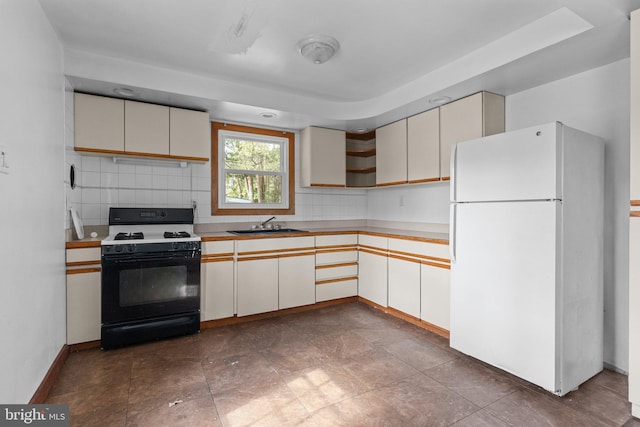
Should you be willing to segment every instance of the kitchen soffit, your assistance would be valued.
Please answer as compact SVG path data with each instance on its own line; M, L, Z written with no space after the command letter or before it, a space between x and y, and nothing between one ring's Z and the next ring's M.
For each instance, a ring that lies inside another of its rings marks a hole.
M179 102L182 106L206 109L216 118L260 123L259 112L269 109L277 113L276 126L298 128L310 124L344 127L374 127L381 122L428 108L427 98L449 91L453 98L462 96L466 90L488 89L507 94L539 82L541 69L550 80L579 67L594 67L629 55L624 39L628 11L640 6L640 0L461 0L349 1L271 0L194 0L183 2L165 0L39 0L65 46L65 71L75 89L106 94L119 84L136 88L139 99L154 102ZM314 65L297 53L296 42L305 36L321 32L337 38L342 49L326 64ZM557 66L533 62L526 68L528 59L551 47L557 49ZM581 49L585 56L568 67L563 58L562 44ZM617 44L594 52L593 38L602 33ZM498 71L517 64L519 78L502 79ZM575 43L584 37L584 47Z

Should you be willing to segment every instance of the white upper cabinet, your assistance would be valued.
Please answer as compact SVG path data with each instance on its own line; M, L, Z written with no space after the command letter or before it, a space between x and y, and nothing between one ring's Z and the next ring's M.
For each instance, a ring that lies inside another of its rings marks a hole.
M346 135L345 131L314 127L309 127L302 130L301 135L301 186L306 187L318 186L333 187L345 187L346 183Z
M121 153L125 150L124 135L124 100L78 93L74 93L74 134L75 148L80 151L92 151L97 150Z
M435 108L411 117L407 118L407 178L410 183L440 181L440 112L439 108Z
M389 185L407 183L407 120L404 119L376 129L376 185Z
M170 141L169 154L175 157L182 157L208 161L210 151L211 139L210 134L211 130L209 115L207 112L194 111L170 107L169 140Z
M125 150L131 154L139 153L165 155L169 155L169 107L125 100Z
M505 126L505 109L503 96L487 92L480 92L440 107L440 170L442 179L450 179L450 164L451 146L458 142L482 137L504 132Z
M131 155L173 158L198 161L208 161L210 156L210 123L208 113L133 101L76 93L74 97L74 142L76 150L100 154L127 154Z

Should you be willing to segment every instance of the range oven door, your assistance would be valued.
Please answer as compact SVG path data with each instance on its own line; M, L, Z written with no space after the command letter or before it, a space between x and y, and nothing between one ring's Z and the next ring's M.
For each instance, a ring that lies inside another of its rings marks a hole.
M200 253L196 251L124 254L102 256L102 326L189 313L198 313L200 309Z

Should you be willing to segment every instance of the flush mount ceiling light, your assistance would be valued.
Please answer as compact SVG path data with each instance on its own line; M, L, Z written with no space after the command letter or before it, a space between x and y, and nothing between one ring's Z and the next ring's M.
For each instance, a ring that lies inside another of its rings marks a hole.
M123 88L119 87L120 88L116 88L112 91L118 95L127 97L131 97L135 95L135 92L131 89L127 88Z
M261 112L260 115L262 118L271 119L276 118L277 116L277 114L273 112Z
M438 96L436 97L431 98L427 101L431 104L436 105L441 105L451 101L451 98L447 96Z
M314 34L299 41L297 45L300 54L315 64L321 64L329 60L338 50L340 46L337 40L331 36L320 34Z

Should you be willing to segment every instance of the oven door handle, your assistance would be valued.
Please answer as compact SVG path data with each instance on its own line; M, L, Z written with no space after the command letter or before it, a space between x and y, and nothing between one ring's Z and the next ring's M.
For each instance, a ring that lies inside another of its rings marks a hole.
M116 263L120 264L127 263L162 261L185 260L196 259L200 259L200 254L194 254L192 251L187 253L174 253L161 255L155 254L142 254L128 255L102 256L102 262Z

